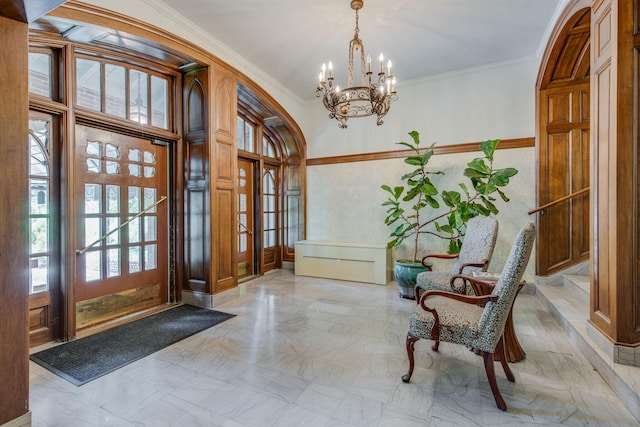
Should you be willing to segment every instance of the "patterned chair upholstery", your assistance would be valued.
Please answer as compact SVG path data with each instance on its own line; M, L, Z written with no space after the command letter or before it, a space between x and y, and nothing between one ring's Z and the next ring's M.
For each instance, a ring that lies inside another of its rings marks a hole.
M441 340L470 347L483 356L486 374L498 408L505 411L507 407L497 386L494 369L494 353L498 352L502 366L509 381L513 382L515 378L508 365L504 352L503 333L506 321L516 296L520 282L529 259L536 233L534 223L529 223L521 230L516 238L503 270L490 295L480 296L468 296L440 290L432 290L424 292L410 319L410 325L406 341L406 345L409 362L409 371L401 378L405 382L409 382L414 368L414 343L421 338L431 339L435 341L432 350L437 351ZM468 276L469 281L480 280Z
M429 254L422 259L423 265L427 266L427 258L458 258L450 272L428 271L418 274L416 280L416 301L424 290L446 290L473 295L473 289L463 282L455 287L450 282L451 277L456 274L463 274L468 275L475 271L486 271L494 250L498 231L498 221L491 217L478 216L468 220L466 231L459 254Z

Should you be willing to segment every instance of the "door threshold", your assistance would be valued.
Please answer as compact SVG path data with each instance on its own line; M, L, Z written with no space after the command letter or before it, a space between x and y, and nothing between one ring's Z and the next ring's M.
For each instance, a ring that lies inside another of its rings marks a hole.
M76 331L76 339L85 337L125 324L168 310L177 306L182 305L182 303L166 303L161 305L133 313L125 315L109 321L93 326L92 326Z

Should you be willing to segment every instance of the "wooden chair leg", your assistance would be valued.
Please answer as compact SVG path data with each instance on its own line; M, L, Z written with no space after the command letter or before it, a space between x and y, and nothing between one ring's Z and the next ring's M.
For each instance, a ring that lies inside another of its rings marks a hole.
M409 364L409 369L407 373L402 376L402 381L406 383L410 381L414 368L414 350L415 342L421 338L414 336L408 332L406 339L406 345L407 353Z
M495 350L500 356L500 361L504 371L507 378L510 382L515 382L515 377L510 368L507 362L506 353L504 343L504 337L501 337L497 345Z
M508 410L506 404L499 391L495 375L494 366L493 353L487 352L482 353L484 361L485 369L488 381L498 408L504 411Z

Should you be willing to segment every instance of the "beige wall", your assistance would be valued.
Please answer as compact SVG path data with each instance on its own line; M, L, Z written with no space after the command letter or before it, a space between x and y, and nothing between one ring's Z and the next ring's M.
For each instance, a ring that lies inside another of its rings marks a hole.
M402 174L412 170L400 159L386 160L308 167L308 228L307 239L370 243L386 242L390 229L384 225L386 209L380 205L386 198L386 193L380 189L381 184L398 185ZM507 204L501 201L496 203L500 212L497 217L499 221L499 234L495 252L490 267L491 271L500 271L508 254L512 242L521 226L531 219L526 212L534 207L535 157L534 148L497 150L495 165L499 167L514 167L520 171L512 180L506 192L511 201ZM433 181L439 188L458 189L457 184L463 182L470 187L469 180L462 175L466 163L479 155L479 151L475 153L433 156L430 162L432 170L443 170L447 175L434 177ZM421 242L421 254L446 252L447 243L443 240L434 238L423 238ZM408 257L407 248L403 245L396 253L396 258ZM533 278L534 261L529 264L528 277Z

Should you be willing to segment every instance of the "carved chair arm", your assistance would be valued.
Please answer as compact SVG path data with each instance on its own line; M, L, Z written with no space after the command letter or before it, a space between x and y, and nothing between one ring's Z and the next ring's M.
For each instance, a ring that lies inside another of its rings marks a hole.
M464 263L460 265L459 269L458 274L462 274L463 269L466 267L476 267L485 268L488 266L489 260L485 259L480 262L476 263Z
M421 262L424 267L430 268L431 266L430 264L426 264L425 261L429 258L451 259L453 259L457 258L459 254L429 254L423 257Z
M495 284L498 281L494 279L483 279L476 277L465 275L458 274L452 276L450 280L450 285L454 292L462 293L466 293L466 288L467 284L471 284L473 288L476 295L486 295L491 293ZM459 288L455 286L454 282L458 279L463 280L463 285Z
M497 295L493 295L471 296L454 293L448 291L436 290L428 290L421 295L420 302L420 306L425 310L433 313L436 310L428 307L425 303L425 299L431 296L441 296L458 301L469 304L484 307L485 304L490 301L494 302L497 301L498 297Z

